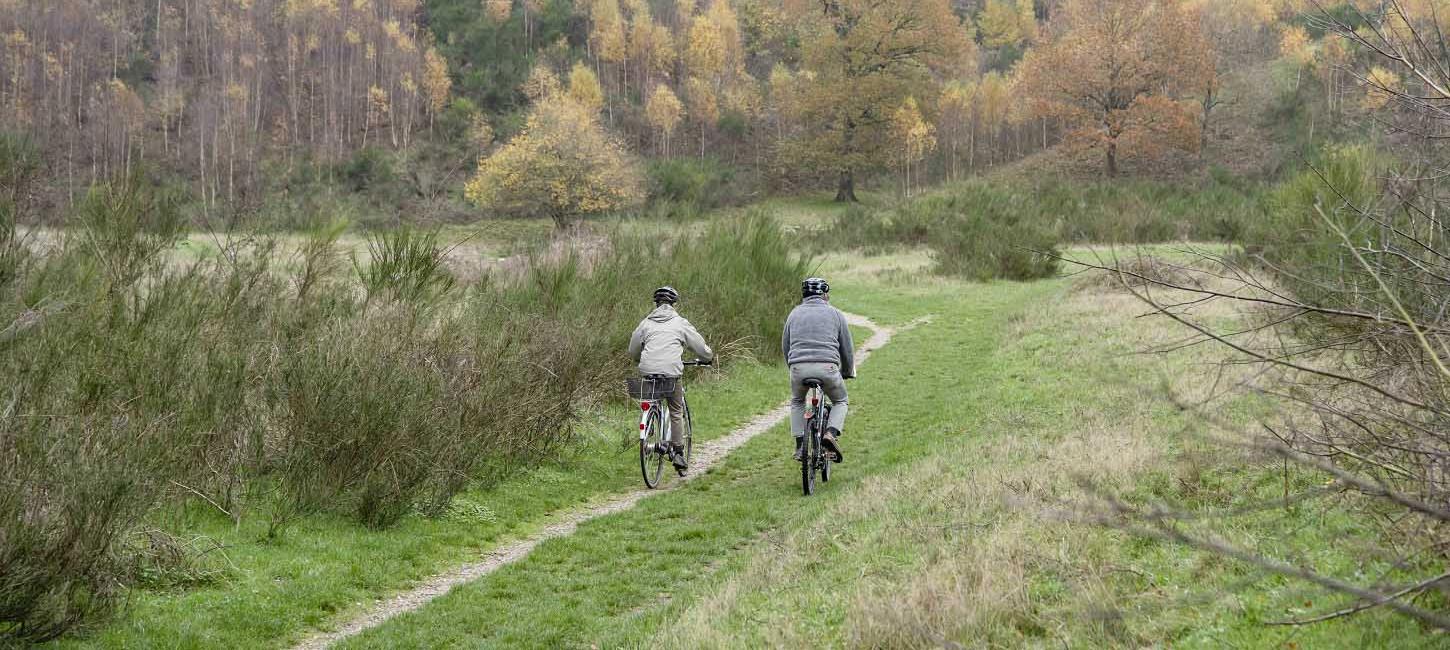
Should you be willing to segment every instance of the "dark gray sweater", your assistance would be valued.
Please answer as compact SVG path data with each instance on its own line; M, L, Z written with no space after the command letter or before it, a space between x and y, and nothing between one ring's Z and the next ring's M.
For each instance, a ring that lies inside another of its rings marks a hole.
M814 362L839 364L843 378L855 377L852 338L845 316L822 297L813 296L803 300L788 316L783 333L782 348L788 364Z

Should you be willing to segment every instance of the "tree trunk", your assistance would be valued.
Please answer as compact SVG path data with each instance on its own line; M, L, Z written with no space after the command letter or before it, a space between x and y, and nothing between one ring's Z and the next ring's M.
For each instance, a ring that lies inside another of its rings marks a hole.
M834 200L841 203L849 202L854 203L859 202L854 191L854 179L852 170L848 169L844 169L840 171L838 186L838 190Z
M1106 154L1106 166L1107 176L1111 178L1118 176L1117 155L1117 146L1116 141L1111 140L1107 143Z
M1202 108L1202 113L1200 126L1198 159L1201 162L1205 159L1206 151L1208 147L1209 139L1210 124L1212 116L1212 112L1218 103L1214 89L1210 87L1206 92L1201 104Z

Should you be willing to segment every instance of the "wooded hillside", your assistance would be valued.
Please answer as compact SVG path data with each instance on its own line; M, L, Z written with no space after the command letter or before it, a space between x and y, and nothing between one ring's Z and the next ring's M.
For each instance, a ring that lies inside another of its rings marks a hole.
M823 0L580 0L68 0L53 2L3 1L0 8L5 73L0 76L0 101L10 118L3 129L34 140L51 179L40 191L48 206L69 205L85 187L146 163L163 182L174 183L204 213L246 214L270 194L296 193L301 169L335 181L340 164L354 164L356 191L376 178L377 150L395 151L402 196L445 195L462 206L463 170L519 132L530 104L529 79L556 78L631 150L648 158L705 158L716 174L735 175L765 192L834 187L843 201L863 179L908 194L932 180L954 179L1046 149L1094 152L1103 173L1116 174L1122 160L1204 159L1217 140L1253 133L1268 118L1330 124L1374 106L1353 66L1360 55L1316 26L1308 0ZM1236 151L1206 162L1234 165Z

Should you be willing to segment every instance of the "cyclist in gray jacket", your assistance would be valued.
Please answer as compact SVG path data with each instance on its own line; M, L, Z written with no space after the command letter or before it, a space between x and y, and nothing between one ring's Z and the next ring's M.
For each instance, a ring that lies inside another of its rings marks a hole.
M789 314L784 328L782 348L790 370L791 396L791 431L795 439L797 461L803 452L806 381L812 378L820 381L824 392L833 404L822 443L840 462L842 457L838 441L848 409L848 397L843 379L855 378L854 351L852 337L844 315L829 304L830 286L824 279L813 277L802 282L802 302Z
M656 375L679 379L683 375L684 367L681 355L687 346L701 361L708 362L713 359L713 352L692 324L678 313L674 306L679 300L678 291L666 285L655 290L653 297L656 307L638 326L633 333L628 349L631 358L637 362L641 375ZM671 443L675 451L674 458L677 471L684 471L683 437L684 425L684 388L677 380L675 391L667 397L671 422Z

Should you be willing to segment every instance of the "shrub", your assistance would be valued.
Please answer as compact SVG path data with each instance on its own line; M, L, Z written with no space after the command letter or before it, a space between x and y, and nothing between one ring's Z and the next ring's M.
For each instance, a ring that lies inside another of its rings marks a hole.
M972 180L925 195L891 210L877 210L855 206L842 213L818 236L827 246L876 250L900 246L928 246L936 252L939 272L979 279L1047 277L1057 271L1049 257L1028 251L1051 252L1059 242L1139 244L1183 240L1239 241L1249 225L1262 221L1262 203L1257 190L1216 175L1199 186L1187 189L1168 184L1127 181L1088 184L1051 181L1033 185Z
M852 208L839 215L823 236L835 247L864 247L868 249L893 246L926 246L932 249L938 273L979 280L1000 279L1023 280L1054 276L1058 270L1054 256L1058 238L1053 230L1034 220L1024 207L1025 195L980 185L968 187L968 191L927 195L889 212L872 211L864 208Z
M368 234L367 240L370 262L361 265L354 259L354 266L370 301L385 293L394 299L412 303L421 303L433 300L453 287L454 282L445 265L446 251L439 244L437 230L423 232L404 227L398 229Z
M1058 267L1055 235L1041 226L1027 222L1010 209L1010 204L995 204L995 209L961 214L932 235L932 244L938 273L982 281L993 279L1028 280L1052 277L1058 273Z
M349 159L337 167L337 173L347 190L354 193L367 191L382 186L394 184L398 179L394 163L389 153L380 148L370 146L359 150Z
M130 560L119 543L170 488L170 480L190 481L195 452L209 431L199 423L217 386L206 346L197 346L199 314L207 307L186 299L185 276L166 273L157 256L176 233L176 208L133 177L130 182L102 186L90 192L81 209L81 230L59 255L34 263L0 295L0 322L9 323L0 336L0 373L9 378L0 413L0 575L0 639L51 639L79 621L113 607Z
M536 260L525 282L509 291L512 306L539 305L550 318L562 319L572 327L594 328L588 340L601 343L599 363L612 369L618 379L629 367L620 354L637 322L651 306L652 290L667 283L682 292L680 308L712 343L723 343L762 358L775 358L783 319L796 302L798 281L809 274L812 260L795 252L780 224L760 210L740 216L720 219L698 234L675 237L621 227L609 235L607 250L591 261L572 254L556 261Z
M351 275L336 247L344 222L317 227L284 265L278 247L265 237L223 240L220 254L185 264L167 254L181 232L174 199L137 177L92 191L59 249L27 260L0 293L0 375L10 379L0 398L0 639L47 639L114 607L128 584L187 585L217 577L188 552L184 530L152 531L167 511L196 499L234 519L259 512L278 536L297 518L316 511L341 512L370 527L386 527L408 512L446 513L451 498L472 481L488 482L535 464L559 449L581 410L612 394L631 367L621 353L655 286L671 282L686 295L681 307L717 347L745 356L778 354L774 341L810 262L792 253L782 228L760 215L722 220L695 234L671 238L621 230L561 255L544 255L520 274L487 276L475 286L460 287L443 271L437 234L405 230L372 235L367 260L357 260Z
M25 219L32 186L37 180L42 167L39 149L29 137L0 131L0 223L21 221Z
M1311 163L1312 169L1304 170L1277 186L1270 196L1268 214L1248 229L1246 251L1282 271L1280 281L1297 296L1309 302L1333 301L1344 307L1358 306L1342 302L1358 293L1351 285L1358 283L1371 293L1376 291L1359 272L1359 267L1336 233L1324 221L1328 219L1357 242L1382 243L1388 232L1379 221L1360 211L1372 211L1379 200L1381 179L1388 164L1374 149L1364 145L1329 147Z
M679 158L652 161L648 166L649 192L652 202L684 203L706 210L740 203L743 193L739 191L736 172L729 166L713 159Z

